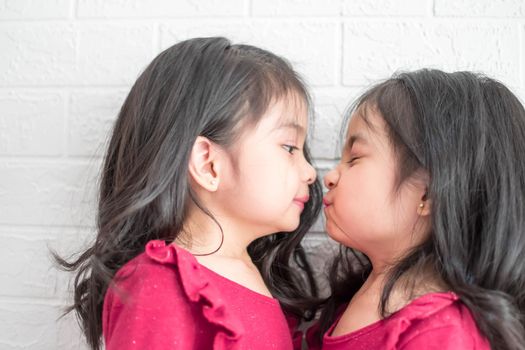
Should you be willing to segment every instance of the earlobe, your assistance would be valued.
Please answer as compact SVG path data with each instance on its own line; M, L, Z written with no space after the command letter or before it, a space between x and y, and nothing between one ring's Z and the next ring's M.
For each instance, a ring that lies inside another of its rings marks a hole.
M431 202L428 198L428 197L426 190L424 194L421 198L421 201L418 207L417 211L420 216L426 216L430 215L431 209Z
M213 192L217 190L219 183L218 161L216 145L206 138L207 137L198 136L193 146L190 156L188 170L190 176L194 182L202 188L208 191Z

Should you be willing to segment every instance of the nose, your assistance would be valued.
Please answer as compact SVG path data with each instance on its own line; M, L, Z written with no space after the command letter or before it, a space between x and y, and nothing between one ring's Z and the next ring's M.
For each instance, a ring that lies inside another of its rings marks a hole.
M335 170L337 169L331 169L324 177L324 184L326 188L330 190L334 188L337 184L339 177L338 172Z
M317 176L315 168L308 162L305 163L307 164L305 173L306 175L306 181L308 185L310 185L314 183Z

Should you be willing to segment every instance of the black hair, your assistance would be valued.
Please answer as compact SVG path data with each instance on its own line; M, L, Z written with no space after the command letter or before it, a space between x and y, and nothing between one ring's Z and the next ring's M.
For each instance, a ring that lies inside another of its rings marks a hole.
M88 343L94 349L100 349L103 299L109 284L119 268L143 251L148 240L159 239L172 243L181 231L190 203L194 204L211 216L189 186L188 165L191 150L197 137L202 136L223 147L231 146L247 125L255 125L273 101L291 96L299 96L309 108L310 99L304 84L287 61L265 50L247 45L233 45L225 38L194 38L180 42L159 54L147 67L134 84L121 109L113 129L102 170L97 213L97 235L93 244L72 261L55 256L60 265L67 270L76 272L74 283L74 302L68 311L76 311ZM307 301L317 295L317 288L300 242L319 213L322 193L319 182L315 181L310 187L310 199L302 213L299 227L292 233L278 233L257 239L247 248L273 295L278 298L285 310L299 317L307 317L312 314ZM304 149L306 160L311 161L306 144ZM294 262L302 271L302 275L292 268Z
M429 239L412 250L390 270L381 296L380 311L384 318L388 315L387 304L394 286L408 275L417 284L418 269L430 270L452 291L456 293L472 313L480 330L496 350L525 349L525 110L516 96L500 82L480 74L469 72L446 73L441 71L426 69L398 74L372 87L359 98L350 111L359 117L367 118L361 111L372 108L380 114L386 123L386 128L398 161L398 185L409 180L421 169L429 174L427 197L431 202L431 226ZM321 331L325 331L334 320L338 307L349 301L370 274L371 266L367 257L350 248L343 248L332 266L331 280L332 296L325 301L321 318Z

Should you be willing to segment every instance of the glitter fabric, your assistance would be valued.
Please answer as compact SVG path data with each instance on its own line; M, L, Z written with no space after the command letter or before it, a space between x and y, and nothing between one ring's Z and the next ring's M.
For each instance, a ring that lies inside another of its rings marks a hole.
M490 346L486 340L480 333L469 310L459 299L457 295L451 292L445 293L430 293L414 300L409 304L397 312L386 318L350 333L338 336L330 336L337 323L337 320L324 335L322 347L315 343L314 328L309 331L307 336L310 345L309 349L338 350L346 349L359 350L391 350L395 349L410 350L432 349L441 350L490 350Z
M173 244L167 245L162 241L151 241L147 245L144 253L133 259L117 272L115 281L105 296L103 315L103 332L106 350L123 349L265 349L292 350L292 341L288 325L277 299L260 294L226 278L199 264L189 252Z

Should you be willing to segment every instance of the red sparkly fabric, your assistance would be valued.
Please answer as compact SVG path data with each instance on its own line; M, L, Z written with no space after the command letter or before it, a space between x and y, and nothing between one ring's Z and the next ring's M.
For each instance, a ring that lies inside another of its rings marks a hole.
M118 271L114 280L105 297L103 311L103 333L106 350L125 349L278 349L288 350L293 348L289 327L279 303L276 299L259 294L216 273L199 264L189 252L173 244L167 245L162 241L151 241L147 245L144 253L133 259Z
M395 349L410 350L432 349L439 350L489 350L490 346L487 340L481 335L469 310L459 299L456 294L450 292L446 293L430 293L414 300L408 305L389 317L350 333L339 336L330 336L337 322L324 334L322 347L314 341L314 327L307 333L307 340L310 345L309 349L338 350L346 349L359 350L391 350Z

